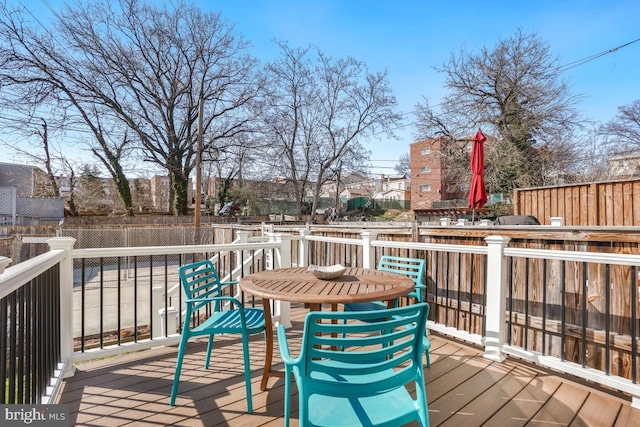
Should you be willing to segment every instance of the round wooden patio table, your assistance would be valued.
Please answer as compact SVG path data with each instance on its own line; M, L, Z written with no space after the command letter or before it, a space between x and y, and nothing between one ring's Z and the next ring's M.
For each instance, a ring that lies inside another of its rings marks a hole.
M330 304L333 310L337 309L337 304L377 301L387 301L390 306L396 298L406 295L414 290L415 283L411 279L404 275L372 269L354 268L347 268L344 274L339 278L330 280L319 279L309 272L306 267L297 267L263 271L243 277L239 284L241 290L247 293L262 298L264 311L266 331L266 351L264 371L260 387L262 391L266 390L268 378L272 376L282 377L283 373L271 369L273 354L273 328L271 316L271 300L306 303L310 305L310 310L319 310L322 304Z

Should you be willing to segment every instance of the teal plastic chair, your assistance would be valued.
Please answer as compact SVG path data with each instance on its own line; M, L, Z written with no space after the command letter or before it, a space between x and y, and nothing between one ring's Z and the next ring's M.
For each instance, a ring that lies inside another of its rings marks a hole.
M426 393L422 364L423 340L429 305L424 302L380 311L344 312L311 312L306 316L300 354L295 359L290 354L284 328L281 324L277 330L280 353L285 366L285 378L284 426L289 427L291 390L291 375L293 374L298 388L299 408L299 425L304 426L399 426L416 420L423 426L429 426ZM405 386L412 383L415 388L415 400Z
M252 413L253 409L252 404L251 379L249 356L248 341L250 335L265 331L265 322L263 309L244 308L240 301L230 296L223 296L223 288L236 282L220 282L217 272L211 260L206 260L179 267L179 275L186 297L185 301L186 307L185 321L179 346L175 373L169 405L174 407L184 355L188 340L193 337L204 336L209 336L206 358L204 365L205 369L209 367L215 334L240 334L242 338L246 394L248 413ZM209 316L203 321L195 326L191 325L193 315L200 316L203 312ZM222 310L225 302L229 303L230 309Z
M402 257L385 255L381 257L378 265L377 270L391 272L405 275L411 278L415 284L415 290L406 296L413 298L418 302L423 302L423 294L426 287L423 282L426 265L424 259ZM363 311L382 310L387 309L387 303L380 301L372 301L374 302L350 303L344 305L344 311ZM431 343L426 334L424 343L427 367L430 367L430 362L429 351L431 347Z

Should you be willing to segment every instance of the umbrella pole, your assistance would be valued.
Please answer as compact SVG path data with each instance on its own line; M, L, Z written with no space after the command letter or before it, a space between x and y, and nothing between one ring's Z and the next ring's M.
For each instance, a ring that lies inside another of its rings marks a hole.
M472 209L472 226L475 225L475 204Z

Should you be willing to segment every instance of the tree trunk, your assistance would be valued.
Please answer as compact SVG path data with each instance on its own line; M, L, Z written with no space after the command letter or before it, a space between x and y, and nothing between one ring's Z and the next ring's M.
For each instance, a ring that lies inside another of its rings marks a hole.
M175 170L170 173L170 181L173 189L172 212L173 215L188 215L188 177L181 171L175 171Z

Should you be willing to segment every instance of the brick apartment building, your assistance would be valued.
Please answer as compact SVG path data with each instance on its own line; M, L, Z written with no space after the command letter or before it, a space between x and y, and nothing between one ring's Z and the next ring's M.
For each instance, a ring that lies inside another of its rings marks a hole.
M454 182L450 182L446 179L445 172L446 165L445 160L441 155L442 149L442 144L447 140L440 138L417 141L410 145L411 191L411 206L413 210L428 210L434 208L433 203L435 202L465 198L465 194L461 190L460 186Z
M431 209L434 201L438 201L443 200L443 192L446 188L446 184L444 181L444 174L442 157L440 155L441 143L441 139L428 139L415 142L410 145L411 192L411 205L413 210Z

